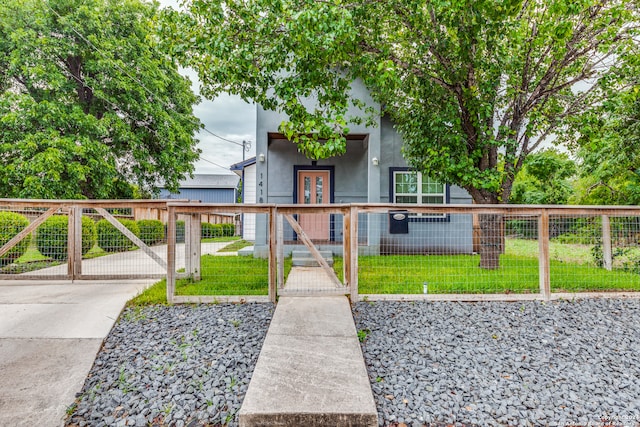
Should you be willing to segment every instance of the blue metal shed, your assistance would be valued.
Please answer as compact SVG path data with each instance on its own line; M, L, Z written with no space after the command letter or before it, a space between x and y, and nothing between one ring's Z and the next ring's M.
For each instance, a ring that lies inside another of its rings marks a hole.
M179 199L198 200L204 203L236 203L237 188L239 177L234 174L195 174L193 178L188 178L181 183L178 193L171 193L165 189L161 189L159 197L167 199Z

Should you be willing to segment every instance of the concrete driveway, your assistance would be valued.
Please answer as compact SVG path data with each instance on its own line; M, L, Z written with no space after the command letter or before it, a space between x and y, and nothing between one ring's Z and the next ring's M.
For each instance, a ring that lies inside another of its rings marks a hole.
M83 260L82 265L83 274L89 275L128 274L166 274L165 270L157 264L154 260L141 250L137 250L112 254L95 258ZM61 265L50 267L23 274L27 276L30 274L58 276L62 276L67 274L67 264L61 264ZM233 242L210 242L201 244L201 254L213 254ZM175 249L176 257L176 269L185 267L185 244L177 244ZM151 248L157 255L165 261L167 260L167 245L158 245ZM226 255L233 255L233 253L222 253Z
M143 280L110 282L28 281L0 281L0 426L61 426L68 406L74 401L76 393L80 391L103 340L109 332L127 300L157 280Z

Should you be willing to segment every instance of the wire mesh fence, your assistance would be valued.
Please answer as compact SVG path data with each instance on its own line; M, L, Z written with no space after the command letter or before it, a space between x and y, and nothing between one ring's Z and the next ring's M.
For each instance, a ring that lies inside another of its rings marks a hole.
M166 276L166 255L167 251L166 228L166 202L161 200L151 201L68 201L0 200L0 279L125 279L155 277L160 278ZM234 227L234 218L224 216L206 217L206 221L215 220L229 225L207 223L215 232L223 227Z
M276 223L278 259L278 295L300 295L317 294L324 295L349 293L348 285L351 265L350 261L351 209L337 205L329 206L291 205L289 206L278 206L276 211L277 219Z
M167 278L167 294L170 301L177 302L212 302L231 299L243 299L266 300L269 294L270 272L270 249L264 245L256 249L254 244L257 227L269 227L269 208L240 205L199 205L172 203L169 208L168 232L169 252ZM224 224L213 224L202 222L202 218L211 216L233 218L235 221Z
M413 294L524 293L537 293L539 289L536 253L529 259L511 250L511 240L505 239L504 216L492 214L484 231L477 225L483 218L474 219L474 215L457 213L429 214L406 210L400 213L394 210L388 213L369 213L368 223L371 228L368 245L359 248L358 269L358 293L363 294ZM522 227L529 228L536 225L527 219L521 219ZM534 227L531 243L536 246L536 231Z
M551 224L549 250L550 262L550 275L551 291L556 292L640 291L640 217L636 216L616 217L604 215L581 215L579 216L557 216L550 219Z
M478 299L547 298L580 292L632 292L640 290L640 208L630 207L477 206L469 205L414 206L389 204L315 205L214 205L169 201L32 201L0 200L0 279L65 279L167 277L169 296L175 301L213 300L228 296L276 300L276 295L349 294L354 298L401 298Z
M636 208L537 207L509 206L494 208L475 206L413 209L406 206L404 211L392 210L385 213L368 213L370 230L377 222L379 231L373 232L366 248L359 247L357 292L367 298L392 294L410 298L450 295L455 300L457 294L471 295L470 299L504 298L549 298L552 291L557 294L584 292L620 292L640 290L640 218ZM629 211L636 215L625 215Z

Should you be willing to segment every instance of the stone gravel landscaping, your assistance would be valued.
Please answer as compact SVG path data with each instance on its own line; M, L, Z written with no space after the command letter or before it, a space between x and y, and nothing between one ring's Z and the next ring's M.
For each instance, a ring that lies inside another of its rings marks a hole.
M412 302L359 302L352 307L382 426L468 425L489 426L637 426L640 418L640 299L595 299L578 301L498 303ZM106 340L75 404L70 406L66 426L237 426L237 417L274 310L273 304L223 304L213 305L127 307Z
M508 303L402 302L364 302L356 304L353 309L376 401L381 426L398 425L419 426L430 425L537 426L637 426L640 422L640 300L593 299L577 301Z
M127 308L107 338L76 402L68 408L67 426L202 426L237 425L237 414L248 385L274 310L273 304L220 304L192 306L156 306Z

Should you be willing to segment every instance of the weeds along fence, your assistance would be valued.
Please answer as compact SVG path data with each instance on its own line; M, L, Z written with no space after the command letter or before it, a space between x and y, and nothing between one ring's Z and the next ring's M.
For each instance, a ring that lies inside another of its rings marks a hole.
M512 300L570 298L588 295L633 295L640 290L640 207L445 205L422 206L389 204L275 205L227 205L168 203L169 254L168 258L167 291L170 302L211 302L229 300L274 300L280 295L316 295L349 294L353 300L375 299L486 300ZM225 251L226 242L197 241L202 234L198 217L204 214L224 214L240 218L247 247ZM177 263L177 255L170 253L179 218L190 218L186 234L191 236L184 267Z
M166 276L166 219L167 213L166 200L28 200L0 199L0 279L38 280L43 279L115 279L162 278ZM211 215L200 218L204 223L229 224L233 230L236 217ZM184 245L184 231L179 231L178 245Z

